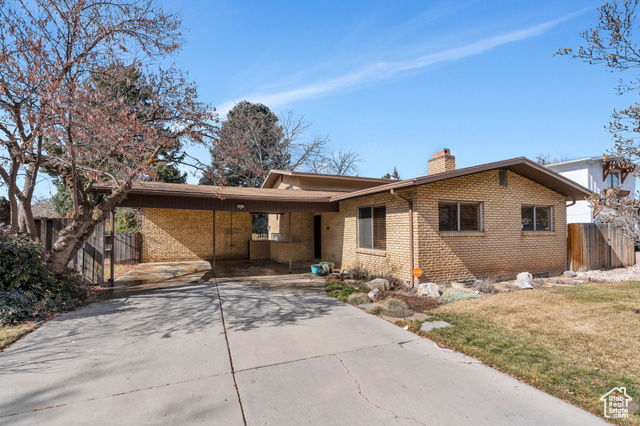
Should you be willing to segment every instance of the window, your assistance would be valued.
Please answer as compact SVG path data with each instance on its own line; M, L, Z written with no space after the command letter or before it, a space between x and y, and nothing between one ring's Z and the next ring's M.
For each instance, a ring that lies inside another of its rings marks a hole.
M481 203L455 202L439 202L439 231L453 231L455 232L482 231L482 214Z
M507 187L507 174L505 169L500 169L499 172L499 186L503 187Z
M610 172L606 179L606 189L617 189L620 185L620 172L616 171L611 171L613 172Z
M522 206L522 231L552 231L552 208L547 206Z
M386 206L370 206L368 207L362 207L358 208L358 247L363 249L386 250Z

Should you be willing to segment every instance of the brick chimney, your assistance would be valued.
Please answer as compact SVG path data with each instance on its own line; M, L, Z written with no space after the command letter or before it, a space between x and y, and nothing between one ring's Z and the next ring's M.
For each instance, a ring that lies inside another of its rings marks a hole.
M455 157L451 154L449 149L445 148L433 156L428 162L428 174L430 175L447 171L455 170Z

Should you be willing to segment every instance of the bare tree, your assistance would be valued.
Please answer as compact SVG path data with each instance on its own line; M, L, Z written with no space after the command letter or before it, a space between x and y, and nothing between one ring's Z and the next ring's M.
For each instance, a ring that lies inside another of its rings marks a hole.
M321 154L314 158L308 168L310 172L315 173L342 175L354 175L358 173L358 168L357 163L362 161L357 152L353 151L343 151L342 148L337 151L332 151L329 155Z
M53 0L13 1L0 0L0 17L2 24L0 35L0 175L7 186L11 208L11 225L14 231L27 231L35 240L36 234L31 207L34 187L41 167L54 172L69 189L73 200L73 219L54 244L50 262L54 271L60 274L94 229L129 192L134 180L149 174L160 153L169 151L182 143L205 143L215 136L215 112L198 101L196 89L179 70L154 66L154 60L176 52L182 42L178 16L167 13L152 0L119 0L108 2L93 0L76 0L61 2ZM121 92L97 88L100 82L125 82L133 69L144 70L144 87L150 88L144 107ZM92 194L93 186L108 181L114 189L102 198ZM23 187L18 187L19 173L24 173Z

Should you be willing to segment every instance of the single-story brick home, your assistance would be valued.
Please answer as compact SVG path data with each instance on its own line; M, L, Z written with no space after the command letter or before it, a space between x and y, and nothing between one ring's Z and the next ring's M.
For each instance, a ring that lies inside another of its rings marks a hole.
M567 241L566 206L589 195L587 189L564 177L523 157L459 169L455 169L455 157L446 149L429 159L428 176L398 181L359 177L328 175L276 170L271 171L261 188L239 188L142 182L136 184L122 207L142 208L143 262L211 259L270 259L280 263L305 262L321 259L346 268L361 267L373 274L393 275L405 281L413 281L413 267L420 267L424 274L416 281L444 283L490 276L507 279L521 272L558 274L567 268ZM268 241L254 241L251 234L252 213L269 214Z

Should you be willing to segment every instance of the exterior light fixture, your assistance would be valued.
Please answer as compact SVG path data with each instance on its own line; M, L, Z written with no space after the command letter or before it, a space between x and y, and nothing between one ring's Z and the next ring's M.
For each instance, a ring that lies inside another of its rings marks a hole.
M237 206L236 206L238 210L244 210L245 206L245 204L243 203L238 203Z

